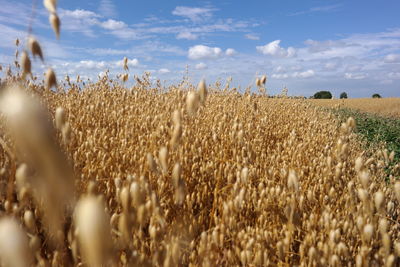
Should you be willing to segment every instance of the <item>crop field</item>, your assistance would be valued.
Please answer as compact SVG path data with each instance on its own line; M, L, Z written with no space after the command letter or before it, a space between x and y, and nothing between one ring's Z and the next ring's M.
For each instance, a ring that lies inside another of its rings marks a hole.
M0 255L7 266L48 265L78 265L82 263L92 266L106 265L133 266L293 266L326 265L337 266L363 264L395 266L400 252L398 214L400 197L400 185L392 175L387 183L384 168L391 163L395 153L385 150L365 152L353 130L357 126L351 117L339 127L335 115L320 110L303 100L273 99L254 94L241 95L230 89L218 91L202 82L197 87L184 83L166 88L152 88L145 75L133 88L124 88L122 84L106 77L81 89L72 81L67 88L59 86L57 92L48 89L41 83L14 82L21 76L11 75L1 88L1 188Z
M266 74L256 79L257 94L248 87L243 94L228 84L222 89L219 82L208 85L204 79L193 85L187 76L174 85L163 85L159 80L154 82L148 73L133 78L135 84L129 85L130 76L127 57L122 60L120 74L115 77L106 72L97 81L83 81L80 77L65 77L63 82L50 66L43 77L34 73L31 66L44 56L40 44L33 36L28 36L25 49L17 50L15 64L1 67L0 100L0 267L49 266L205 266L400 266L400 174L398 136L399 120L366 116L355 109L391 116L399 116L398 99L321 101L289 98L286 91L276 98L268 97ZM60 20L57 13L55 0L44 0L44 6L49 12L49 23L56 36L60 35ZM299 76L315 75L313 70ZM277 50L286 57L291 53ZM235 54L233 50L224 54Z
M307 100L311 103L318 106L334 108L347 108L363 112L372 113L383 116L387 117L400 118L400 98L354 98L352 99L319 99Z

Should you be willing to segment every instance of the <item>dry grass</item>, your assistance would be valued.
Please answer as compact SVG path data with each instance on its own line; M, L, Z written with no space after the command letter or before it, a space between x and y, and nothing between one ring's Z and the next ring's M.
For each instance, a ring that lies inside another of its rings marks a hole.
M318 106L329 107L337 107L354 109L359 111L364 112L372 113L385 116L392 117L400 118L400 98L383 98L379 99L375 98L354 98L350 99L317 99L307 100L311 103Z
M1 216L14 217L28 235L30 249L25 263L43 266L47 263L98 266L99 262L110 265L129 266L258 266L266 265L292 266L395 265L400 254L398 223L400 186L393 177L388 184L383 183L383 168L394 156L383 150L367 159L352 131L355 121L351 119L339 129L333 115L318 111L304 100L272 99L258 95L240 95L230 90L220 92L201 83L196 91L191 84L152 89L145 75L135 87L126 89L106 77L80 91L75 83L65 93L59 84L58 93L47 90L44 84L20 85L21 89L12 88L12 101L25 101L18 112L23 124L11 123L15 113L1 115L1 137L4 141L1 151ZM17 164L16 184L12 188L14 197L7 196L7 181L14 181L12 165ZM64 195L58 185L63 182L63 189L74 176L75 191ZM32 140L26 140L27 136L12 128L43 133ZM57 162L62 159L72 167L72 173ZM10 82L19 78L9 77ZM73 214L76 205L76 219Z

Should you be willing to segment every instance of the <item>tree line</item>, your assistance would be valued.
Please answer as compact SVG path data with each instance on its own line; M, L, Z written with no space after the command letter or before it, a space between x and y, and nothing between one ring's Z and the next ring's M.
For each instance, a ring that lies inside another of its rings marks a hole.
M332 95L330 91L319 91L309 98L318 99L332 99ZM347 93L346 92L342 92L340 95L340 99L347 99L348 97ZM381 95L377 93L375 93L370 97L375 98L381 98Z

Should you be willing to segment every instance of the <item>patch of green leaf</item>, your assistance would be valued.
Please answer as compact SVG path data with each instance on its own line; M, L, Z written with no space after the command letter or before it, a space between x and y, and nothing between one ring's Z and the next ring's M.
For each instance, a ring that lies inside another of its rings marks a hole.
M400 119L384 117L369 113L365 113L350 109L343 108L345 109L332 109L331 111L338 116L340 122L346 121L348 117L353 117L356 122L356 129L355 131L365 142L366 149L371 149L373 150L383 146L390 152L394 150L395 154L394 160L386 169L387 175L392 174L392 169L394 165L400 162Z

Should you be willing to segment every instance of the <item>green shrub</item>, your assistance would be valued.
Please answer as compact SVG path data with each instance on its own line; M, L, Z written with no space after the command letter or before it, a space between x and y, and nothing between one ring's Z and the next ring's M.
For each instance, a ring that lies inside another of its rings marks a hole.
M332 97L332 96L331 92L327 91L320 91L314 94L314 99L331 99Z
M381 95L376 93L372 95L372 98L381 98Z

